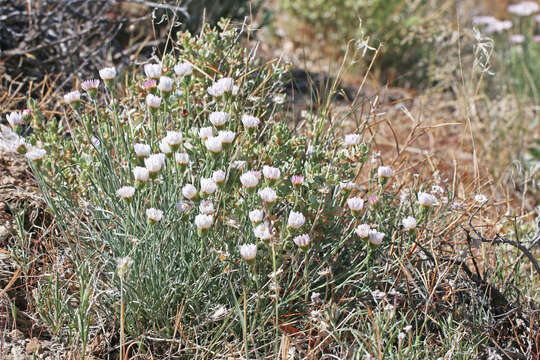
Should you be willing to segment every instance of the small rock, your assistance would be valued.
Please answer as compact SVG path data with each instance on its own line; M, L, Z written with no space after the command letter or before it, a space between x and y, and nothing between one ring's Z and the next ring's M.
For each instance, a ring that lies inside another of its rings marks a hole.
M41 350L41 346L37 338L32 338L26 345L26 354L29 355L36 354Z

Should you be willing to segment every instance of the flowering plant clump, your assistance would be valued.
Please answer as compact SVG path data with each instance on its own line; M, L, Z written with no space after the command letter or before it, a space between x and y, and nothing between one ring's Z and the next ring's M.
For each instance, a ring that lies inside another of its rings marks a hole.
M429 223L450 209L446 198L436 198L420 185L402 199L395 195L398 169L366 161L371 150L360 129L352 136L344 136L325 124L325 114L293 131L289 125L290 114L276 98L281 96L287 69L277 61L261 65L250 51L235 43L240 31L222 21L219 29L206 29L197 37L183 33L179 58L167 54L161 62L134 69L127 88L119 92L115 69L104 69L100 74L107 86L92 87L93 96L69 93L66 110L70 119L78 122L71 144L58 146L73 146L80 154L68 163L84 186L61 181L39 162L50 156L45 151L33 150L26 154L50 207L60 223L74 263L90 260L99 279L95 293L107 294L108 301L91 311L106 313L108 319L117 319L118 301L122 303L121 325L129 337L141 339L175 334L180 320L186 335L196 337L198 343L210 346L224 325L210 320L204 315L217 304L240 311L231 313L227 336L245 339L245 350L270 352L278 340L283 316L296 313L295 328L306 330L310 325L311 298L323 302L348 298L354 308L357 301L371 299L373 292L404 280L383 277L381 270L391 263L388 253L400 243L404 254L413 254L420 238L429 236ZM116 277L117 259L129 259L129 270ZM251 345L245 338L247 317L256 335ZM158 78L162 86L146 88L145 83ZM11 115L13 126L21 126L17 115ZM181 350L194 356L194 349Z

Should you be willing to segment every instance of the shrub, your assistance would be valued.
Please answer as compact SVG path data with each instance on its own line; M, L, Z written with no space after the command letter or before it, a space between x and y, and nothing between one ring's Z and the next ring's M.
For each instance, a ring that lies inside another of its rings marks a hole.
M368 131L374 110L364 117L354 118L357 102L342 116L336 116L329 101L315 113L307 112L300 124L291 116L282 91L288 70L278 60L260 64L253 51L238 44L239 31L224 21L219 28L206 28L200 36L182 35L178 58L169 53L160 64L149 64L127 77L125 89L121 87L112 68L100 71L106 87L96 82L83 82L84 94L73 92L65 95L70 137L41 144L39 128L33 143L15 142L16 150L25 153L45 197L61 228L58 262L45 275L35 296L42 318L54 335L69 338L85 352L91 332L119 332L120 352L166 354L189 358L277 356L278 349L321 357L328 353L343 358L377 354L381 357L443 355L456 333L468 339L459 350L465 359L478 355L477 344L485 341L486 335L474 326L464 330L460 324L463 320L488 325L489 313L480 295L470 292L453 292L452 288L467 289L472 281L456 274L468 264L445 254L456 245L454 227L461 222L452 188L439 178L432 181L410 180L404 171L382 165ZM64 158L62 167L57 167L55 151L68 146L78 155ZM17 114L9 116L15 130L20 134L29 118ZM354 131L343 136L339 129L345 121L354 124ZM452 285L444 281L446 273L452 274ZM64 175L67 167L77 183ZM285 343L294 339L296 351Z

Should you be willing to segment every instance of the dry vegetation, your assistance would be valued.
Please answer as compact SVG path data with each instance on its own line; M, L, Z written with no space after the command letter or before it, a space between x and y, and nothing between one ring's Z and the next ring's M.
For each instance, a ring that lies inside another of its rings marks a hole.
M402 189L417 188L423 181L426 187L441 186L449 202L461 205L451 218L442 211L432 214L437 220L412 247L391 246L385 255L390 261L381 270L380 278L392 279L393 283L382 285L383 290L400 289L404 294L389 296L380 302L362 298L363 309L346 309L349 288L336 301L311 307L318 311L318 318L310 318L315 324L306 325L307 314L285 311L280 318L279 337L273 340L280 351L268 357L292 358L284 354L320 358L326 352L342 358L360 357L349 345L359 343L376 358L383 359L382 338L391 335L396 347L400 325L411 323L429 329L417 338L408 337L410 358L429 357L429 351L421 351L421 347L434 346L447 358L516 359L538 359L540 352L540 242L538 165L526 165L526 151L540 136L538 121L538 99L523 98L503 87L490 92L488 75L478 68L478 43L464 14L478 15L491 8L491 15L508 18L506 1L486 1L480 9L477 1L460 1L461 24L457 27L455 1L444 1L444 22L434 31L438 36L438 55L424 67L428 81L413 87L408 77L399 75L394 68L380 70L371 59L378 50L370 50L360 59L361 50L344 56L343 48L319 39L321 46L312 46L317 31L309 25L278 11L279 3L271 2L277 17L270 27L259 32L263 59L281 56L303 71L290 95L288 123L303 134L313 135L301 110L324 115L340 136L353 132L365 121L365 137L372 139L372 160L392 167L396 174L390 193L398 197ZM0 147L0 326L2 333L0 356L15 356L6 352L18 346L28 355L34 352L35 339L39 339L40 357L56 354L62 358L82 359L78 343L67 344L52 340L52 332L38 315L34 296L44 271L51 271L62 262L69 269L68 261L59 259L60 226L46 207L25 160ZM65 118L66 110L60 99L67 84L85 80L81 72L60 73L53 70L36 79L10 74L14 67L10 52L0 65L10 69L3 74L0 86L0 103L4 113L21 108L30 95L37 100L35 108L41 110L44 119ZM239 358L244 356L243 343L227 340L211 346L198 345L196 335L177 324L173 336L168 339L149 333L128 343L128 352L134 356L139 349L149 359L153 350L183 357L213 358L217 356ZM119 334L116 325L94 331L97 337L89 341L86 358L113 358L118 355ZM135 56L149 45L159 45L164 40L141 37L125 46ZM369 191L369 171L364 170L357 176L360 193ZM327 108L325 94L337 83L343 92ZM403 318L391 326L386 305L392 305ZM475 196L481 194L487 197L487 203L480 205ZM488 60L497 69L495 57ZM89 69L83 61L78 69ZM334 332L324 327L332 324Z

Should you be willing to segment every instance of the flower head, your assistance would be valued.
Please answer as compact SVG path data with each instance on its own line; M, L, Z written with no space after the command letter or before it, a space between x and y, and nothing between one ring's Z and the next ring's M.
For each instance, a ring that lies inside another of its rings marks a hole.
M222 78L209 87L207 90L210 95L215 97L219 97L223 95L228 92L234 93L234 80L231 78Z
M540 8L536 1L523 1L523 2L516 4L511 5L507 7L508 12L518 16L529 16L537 12Z
M145 144L141 143L137 143L135 144L134 145L134 150L138 158L145 158L149 156L150 154L151 149L150 145Z
M259 197L260 195L262 201L266 203L272 203L276 200L277 196L276 192L272 189L269 187L267 187L259 191Z
M215 211L212 201L206 200L202 200L199 206L199 209L202 214L213 214Z
M347 146L351 146L361 144L359 143L363 140L362 139L361 135L357 134L347 134L346 136L345 134L344 144Z
M168 156L172 155L173 150L171 148L164 138L159 144L159 148L161 152Z
M215 192L217 188L217 185L212 178L201 178L200 183L201 189L201 193L207 195L211 194Z
M233 169L239 170L243 170L246 166L246 161L241 160L237 160L230 164Z
M353 190L356 186L356 185L354 182L350 181L342 181L344 182L339 182L339 187L341 191L349 191Z
M177 148L181 143L183 138L182 133L183 132L173 131L167 131L167 135L164 139L167 144L174 148Z
M101 79L107 82L108 81L113 81L116 76L116 71L115 67L108 67L101 69L99 72Z
M252 171L248 171L240 176L240 181L244 187L248 189L252 189L256 187L258 184L259 180L256 174Z
M304 215L300 212L296 212L292 211L289 215L288 222L288 228L293 229L298 229L304 225L305 223L305 219Z
M205 140L210 137L213 136L213 128L211 127L201 127L199 131L199 138L200 136L201 140Z
M268 241L272 238L272 234L270 231L270 227L269 223L265 222L261 223L254 228L254 236L263 241Z
M304 180L304 176L302 175L293 175L291 178L291 182L293 186L298 186L302 185L302 184Z
M257 225L261 223L264 217L264 211L259 209L256 209L249 212L249 218L253 225Z
M146 64L144 67L144 71L147 77L151 79L159 79L162 73L162 68L161 64Z
M147 168L143 167L136 167L133 169L133 173L135 181L140 182L147 182L149 179L149 172Z
M159 83L158 88L162 93L169 93L172 91L173 83L172 79L166 76L161 76L160 79Z
M182 77L185 76L190 75L192 72L192 66L191 64L187 62L182 62L184 63L179 63L174 66L174 71L176 74L177 75Z
M225 179L226 175L226 173L222 170L215 170L217 171L213 171L212 176L213 181L218 185L223 183Z
M208 230L212 226L213 220L213 216L211 215L204 214L200 214L195 217L195 224L197 228L198 231L204 231Z
M23 116L21 112L12 112L6 116L7 120L11 127L16 128L14 127L19 126L23 124L24 123L23 118Z
M75 90L64 95L64 99L65 103L70 104L68 105L76 106L80 101L81 94L80 93L78 90Z
M520 34L509 35L509 41L513 43L518 44L523 43L525 40L525 36Z
M26 151L25 157L29 160L33 162L39 162L45 157L46 153L47 152L43 149L37 148L32 148L32 149L27 152Z
M218 136L220 139L223 145L227 145L231 144L234 140L236 135L234 132L226 130L227 131L219 131Z
M175 161L178 165L182 165L184 166L188 165L189 161L189 155L186 153L175 153Z
M417 222L415 218L411 216L408 216L402 220L402 224L404 228L406 231L412 230L417 227Z
M259 118L255 117L250 115L244 114L241 119L241 120L243 124L246 129L251 129L255 128L259 125L260 121Z
M504 20L506 21L498 21L491 23L486 27L485 32L489 34L494 32L501 33L505 30L509 30L512 26L512 22L508 20Z
M212 112L209 116L209 120L214 126L219 127L223 126L227 121L230 115L228 113L219 111L220 112Z
M161 154L153 154L148 157L144 159L144 161L145 165L149 172L151 176L157 174L161 169L165 162L164 156Z
M245 260L249 262L253 261L255 259L257 250L257 246L254 244L245 244L239 246L239 250L241 257Z
M370 226L367 224L359 224L355 230L355 233L361 238L367 238L369 235L370 230Z
M379 246L382 242L383 239L385 235L384 233L378 231L373 229L369 231L369 243L373 246Z
M358 212L362 210L364 205L364 200L358 197L354 197L347 199L347 204L350 209L353 213Z
M302 234L304 235L300 235L293 238L293 241L296 245L302 249L306 249L309 245L311 240L308 234Z
M205 145L208 150L213 153L216 154L222 151L222 142L220 137L218 136L215 137L213 136L209 137L205 140Z
M280 176L281 176L281 172L279 168L268 166L264 165L266 166L263 166L263 174L266 180L269 180L274 181L279 180Z
M95 95L97 92L100 82L99 80L95 79L90 79L92 80L87 80L82 82L81 84L81 88L85 91L91 96L95 96Z
M148 219L151 223L155 223L160 221L161 220L163 216L163 212L161 210L153 208L150 208L146 210L146 215Z
M429 193L423 192L419 192L418 195L418 203L423 206L426 207L432 207L436 205L437 201L436 197Z
M380 166L378 169L378 177L381 178L391 178L394 174L393 170L389 167L384 166Z
M474 201L480 204L482 204L486 202L488 200L486 196L482 194L478 194L474 196Z
M153 110L157 109L160 107L162 99L159 97L152 94L148 94L146 97L146 103L149 108Z
M124 200L128 200L132 199L135 192L135 188L131 186L124 186L120 188L119 188L116 193L118 196Z
M182 187L182 195L189 200L193 200L197 195L197 191L195 187L191 184L187 184Z
M118 276L123 279L128 270L132 265L133 264L133 260L129 257L122 257L116 259L117 269Z

